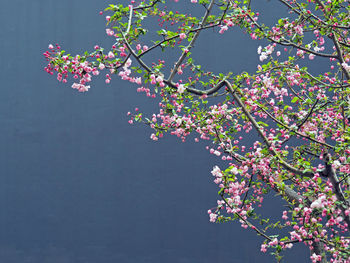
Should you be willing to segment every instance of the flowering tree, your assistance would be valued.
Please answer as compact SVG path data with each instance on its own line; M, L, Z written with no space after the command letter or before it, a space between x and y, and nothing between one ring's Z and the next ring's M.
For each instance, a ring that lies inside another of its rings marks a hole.
M217 207L208 211L211 222L224 222L238 220L243 228L251 229L262 237L261 251L266 252L269 248L279 262L283 250L292 248L295 243L303 243L311 249L311 262L350 262L350 146L350 110L349 105L350 83L350 6L348 0L277 0L289 13L289 17L281 18L270 28L259 21L259 13L254 11L249 1L219 0L191 0L193 9L204 12L200 17L167 10L165 0L136 1L127 6L117 4L107 7L107 35L116 40L109 51L96 45L93 52L74 56L65 53L58 45L52 46L44 54L49 63L45 70L51 74L56 74L59 81L66 82L70 72L76 81L71 87L81 92L88 91L92 76L107 70L105 83L110 83L113 74L137 85L137 91L159 100L159 111L147 118L137 111L130 115L130 123L137 121L145 123L152 129L151 139L156 141L168 132L179 137L183 141L192 133L196 135L195 141L208 140L213 142L207 150L227 163L225 168L214 167L212 173L219 188ZM257 50L261 63L255 72L227 73L214 74L208 65L197 65L191 53L200 34L206 30L213 30L220 34L229 34L231 27L239 27L253 39L264 40L268 45ZM262 204L265 195L273 191L288 204L278 220L274 220L263 214ZM328 60L327 68L318 68L319 73L312 73L307 67L315 58ZM154 21L159 27L156 39L149 40L145 21ZM167 52L178 52L178 58L174 61L159 59L160 51Z

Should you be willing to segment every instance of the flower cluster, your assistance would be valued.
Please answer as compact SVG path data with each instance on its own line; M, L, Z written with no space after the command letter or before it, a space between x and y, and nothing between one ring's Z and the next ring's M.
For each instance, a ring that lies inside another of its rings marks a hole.
M350 262L350 104L350 55L349 16L350 8L346 0L328 1L304 0L280 1L291 13L279 19L270 27L258 21L259 13L252 10L249 1L215 0L203 1L191 0L191 7L203 11L203 16L199 17L168 10L164 1L147 1L126 6L120 5L111 5L105 10L112 13L106 17L107 25L106 34L116 41L108 52L96 45L93 52L75 56L66 55L58 45L52 46L44 54L49 63L45 70L51 74L56 74L59 81L66 82L70 72L76 81L71 87L81 92L89 90L92 77L106 69L105 81L110 84L113 74L134 84L138 92L143 92L149 97L158 98L159 110L145 118L136 108L134 113L127 113L130 117L129 124L138 121L147 124L152 130L150 138L156 142L167 133L177 136L183 142L193 133L195 142L202 140L208 144L206 149L227 166L224 170L215 165L211 174L220 191L216 206L208 211L210 222L225 222L238 220L242 227L256 232L262 239L261 252L270 250L277 260L281 260L281 251L292 248L295 243L302 243L309 247L311 262ZM192 51L200 40L199 35L206 30L214 31L220 37L229 37L233 26L240 28L254 40L265 40L268 44L257 48L259 64L254 72L232 72L216 74L211 71L209 60L206 66L197 64ZM271 192L283 199L289 209L281 207L281 220L274 220L263 214L265 196ZM156 39L148 43L143 36L149 31L143 20L147 17L160 27ZM322 68L323 64L319 64L316 70L308 70L309 63L315 63L319 58L329 61L327 68ZM158 50L166 53L179 53L174 61L161 59Z

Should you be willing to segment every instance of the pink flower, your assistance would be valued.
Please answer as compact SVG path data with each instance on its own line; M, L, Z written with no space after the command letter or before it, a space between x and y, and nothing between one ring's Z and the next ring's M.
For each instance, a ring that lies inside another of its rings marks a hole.
M230 20L224 20L224 21L228 27L233 27L234 25L234 23Z
M153 132L150 137L152 140L157 141L158 139L158 138Z
M267 54L264 52L262 52L259 58L259 59L261 62L268 58Z
M89 91L87 90L91 87L90 86L86 86L82 84L74 83L73 82L72 88L75 89L76 89L80 92L84 92Z
M324 45L325 42L323 37L320 37L320 38L319 42L321 46Z
M159 83L163 82L163 77L161 76L157 76L156 81Z
M322 200L316 199L315 202L314 200L310 206L312 209L318 209L323 207Z
M181 84L180 84L177 89L177 91L181 94L185 91L185 87Z
M113 58L115 57L114 53L110 51L108 54L108 58L112 59Z
M74 85L70 86L74 89L79 89L80 85L81 84L75 83L72 84Z
M141 77L139 77L135 79L135 83L139 85L141 85L142 82Z
M223 34L227 29L228 31L228 26L224 25L226 26L221 26L221 28L219 32L221 34Z
M233 174L237 175L239 172L237 168L238 167L234 167L230 170Z
M350 66L346 63L345 62L341 64L344 69L348 71L350 71Z
M90 88L90 86L80 85L79 93L80 92L85 92L89 90Z
M179 117L176 121L177 128L178 127L182 124L182 119L180 118Z
M129 57L125 64L126 69L127 68L131 66L132 62L132 61Z
M185 39L187 37L185 33L181 33L179 36L181 40L182 38L182 40Z
M312 260L312 263L314 263L318 262L322 260L322 257L321 256L314 253L313 253L311 257L310 255L310 259Z
M300 25L299 25L294 28L297 34L302 35L303 35L303 27Z
M213 176L221 178L222 176L221 170L218 166L214 166L212 171L211 172Z
M304 51L299 49L296 53L297 56L303 56L304 55Z
M268 246L266 244L262 244L261 246L261 250L264 254L267 250L266 247Z
M216 221L217 217L217 215L215 213L211 213L210 215L209 213L210 221L211 222L215 223L214 222Z
M114 31L110 30L112 29L107 28L106 30L106 34L110 36L113 36L114 35Z
M260 45L257 50L257 53L260 55L262 51L262 47Z
M339 169L341 167L341 163L337 160L335 160L332 165L334 169Z
M214 155L219 156L222 154L218 151L216 149L213 153Z

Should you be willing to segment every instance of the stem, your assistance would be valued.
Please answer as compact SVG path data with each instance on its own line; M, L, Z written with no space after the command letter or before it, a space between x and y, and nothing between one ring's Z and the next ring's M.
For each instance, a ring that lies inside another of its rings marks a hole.
M264 232L260 230L256 227L250 222L239 214L240 213L235 212L236 215L249 227L257 232L258 235L262 236L267 239L267 240L272 241L272 239L270 237L263 233ZM233 207L229 205L223 195L221 195L222 199L229 208L233 210Z
M168 77L168 81L171 82L177 71L179 67L185 59L187 52L184 50L179 58L171 72L170 76ZM202 28L204 25L210 13L214 3L214 0L212 0L200 24L199 28ZM198 30L195 34L192 40L188 46L186 48L188 52L194 45L194 44L198 37L201 31L202 30Z
M229 82L225 80L224 83L229 89L232 95L235 100L239 105L246 116L252 124L255 129L259 134L262 138L269 150L279 161L279 162L284 168L293 173L296 174L303 176L309 177L313 177L315 175L311 172L306 172L298 169L290 165L282 159L276 151L272 146L268 139L264 134L264 133L257 122L255 120L249 112L241 100L237 95L235 91Z
M132 18L133 10L133 6L131 5L129 6L130 10L128 24L127 30L126 30L125 34L126 36L129 32L131 26Z

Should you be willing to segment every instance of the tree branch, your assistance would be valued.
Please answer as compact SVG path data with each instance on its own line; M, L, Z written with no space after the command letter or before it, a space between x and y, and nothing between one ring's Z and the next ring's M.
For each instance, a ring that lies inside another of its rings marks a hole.
M193 37L193 38L188 46L186 47L187 51L185 49L182 53L171 72L171 73L167 80L168 80L170 83L177 72L177 71L179 67L182 63L185 58L187 53L194 45L201 31L202 30L198 30ZM207 19L215 1L213 0L210 3L208 8L201 22L199 27L202 28L204 25Z
M346 210L349 209L349 204L344 195L338 178L336 174L335 170L330 163L331 157L329 153L325 153L324 156L325 164L325 168L324 172L327 178L328 177L329 178L331 182L336 196L338 201L341 203L340 208L342 212L344 219L347 224L347 228L350 233L350 216L346 214Z

